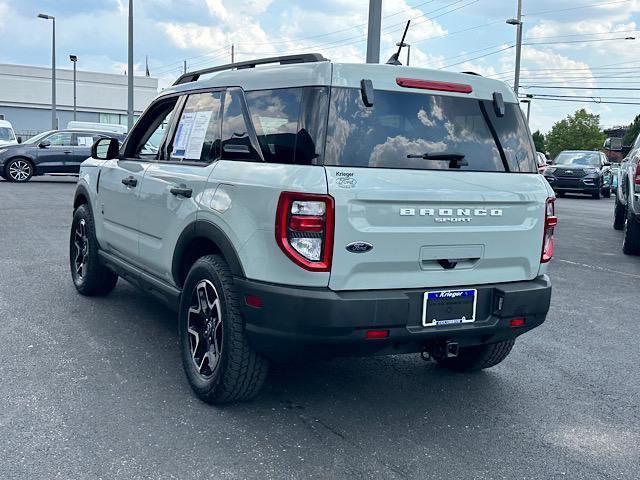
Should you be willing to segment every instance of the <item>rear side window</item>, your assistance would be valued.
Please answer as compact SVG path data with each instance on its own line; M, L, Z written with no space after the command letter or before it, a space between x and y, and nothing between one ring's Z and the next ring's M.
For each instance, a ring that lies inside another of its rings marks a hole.
M493 105L488 101L488 107L476 99L419 93L411 93L376 90L373 107L364 107L359 89L332 88L325 157L325 164L342 166L431 170L448 170L453 165L450 160L421 158L421 156L454 154L463 158L459 163L460 170L497 172L518 171L537 172L535 156L526 125L519 125L522 115L517 105L506 104L507 110L513 107L516 111L512 111L503 117L492 119Z
M263 161L259 152L256 137L247 109L243 91L239 88L229 88L226 92L224 102L224 107L222 129L222 151L221 158L228 160L255 161Z
M228 89L225 101L225 111L223 117L223 158L227 159L261 161L272 163L295 164L305 165L320 164L328 104L328 87L299 87L243 92L239 89Z
M209 163L218 158L220 154L220 126L221 92L216 91L189 95L176 128L173 143L171 149L171 159L193 162Z

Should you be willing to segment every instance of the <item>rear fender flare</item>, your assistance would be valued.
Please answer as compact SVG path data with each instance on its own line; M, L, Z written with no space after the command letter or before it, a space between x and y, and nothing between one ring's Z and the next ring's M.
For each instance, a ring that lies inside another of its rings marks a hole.
M197 220L186 227L178 239L173 255L172 266L172 276L175 284L181 287L181 267L183 258L185 257L186 249L193 240L200 238L204 238L215 244L227 262L231 271L234 276L244 277L245 275L238 253L229 238L220 227L206 220Z

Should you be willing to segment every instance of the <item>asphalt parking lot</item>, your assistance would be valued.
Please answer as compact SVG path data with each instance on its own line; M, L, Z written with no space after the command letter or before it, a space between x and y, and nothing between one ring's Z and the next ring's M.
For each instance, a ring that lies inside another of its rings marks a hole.
M24 185L0 182L0 384L0 479L178 478L335 479L345 478L640 479L640 258L621 254L621 232L611 229L613 201L577 197L559 199L556 257L550 268L554 289L551 312L544 326L520 338L508 360L493 369L473 375L453 374L415 356L345 359L274 368L265 391L254 402L214 409L193 397L180 365L174 314L121 280L113 293L105 298L83 298L75 293L68 270L68 240L74 179L37 179Z

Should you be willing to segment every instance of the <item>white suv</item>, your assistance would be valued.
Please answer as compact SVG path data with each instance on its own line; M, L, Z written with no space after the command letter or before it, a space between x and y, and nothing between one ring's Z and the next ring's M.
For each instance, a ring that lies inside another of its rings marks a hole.
M419 352L456 371L491 367L506 358L517 336L543 323L550 305L551 287L545 272L553 251L554 193L537 170L536 151L515 95L504 83L474 75L386 65L336 64L314 53L244 62L185 74L148 107L119 151L117 142L106 138L93 144L92 157L83 163L75 199L70 248L71 275L78 292L87 295L111 292L119 276L144 288L178 310L183 364L192 387L199 397L211 403L235 402L255 395L266 378L268 359L316 356L389 354Z

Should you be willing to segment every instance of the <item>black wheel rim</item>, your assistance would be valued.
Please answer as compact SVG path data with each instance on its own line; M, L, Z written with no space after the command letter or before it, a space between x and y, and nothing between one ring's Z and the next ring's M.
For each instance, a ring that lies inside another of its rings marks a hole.
M220 301L217 290L210 280L201 280L192 291L190 305L187 315L187 332L190 348L191 359L196 370L201 377L208 379L214 375L220 363L222 347L222 338L223 331Z
M25 181L30 177L31 173L31 167L28 161L21 160L16 160L9 165L9 175L13 180L18 181Z
M75 228L74 233L74 262L75 274L78 279L83 279L86 274L87 266L87 261L89 250L89 244L87 234L86 223L85 219L80 219Z

